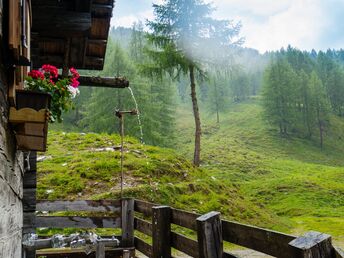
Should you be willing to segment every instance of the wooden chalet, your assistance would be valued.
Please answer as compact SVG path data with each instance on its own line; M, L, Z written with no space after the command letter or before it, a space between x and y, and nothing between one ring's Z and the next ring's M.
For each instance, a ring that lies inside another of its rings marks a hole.
M311 232L299 237L229 221L223 220L219 212L212 212L202 215L129 198L93 201L81 200L70 201L58 200L54 201L36 200L36 187L37 153L18 150L18 134L24 130L24 137L42 138L41 130L46 134L46 124L31 120L27 125L21 126L18 116L11 120L11 109L19 112L17 102L18 90L23 89L24 78L29 69L48 63L56 66L62 70L62 77L70 66L79 69L101 70L103 68L110 22L114 6L114 0L0 0L0 155L0 258L67 257L73 258L84 257L108 258L113 257L136 257L138 252L143 256L156 258L185 257L207 258L238 257L223 249L224 241L261 252L274 257L317 258L344 258L343 253L331 245L331 236L316 232ZM42 227L47 228L118 228L121 232L116 239L99 239L90 254L86 254L82 248L70 249L49 249L54 245L51 238L23 241L29 234ZM123 78L105 78L84 76L79 79L84 86L125 88L130 83ZM71 211L74 216L55 216L51 212ZM189 232L187 237L180 232ZM96 216L98 212L107 215Z

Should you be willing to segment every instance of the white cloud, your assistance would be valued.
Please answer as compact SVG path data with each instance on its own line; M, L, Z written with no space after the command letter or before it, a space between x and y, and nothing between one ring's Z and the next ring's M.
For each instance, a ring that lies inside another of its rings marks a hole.
M126 27L132 27L132 25L136 22L140 21L145 22L146 19L152 19L153 17L153 10L148 10L137 13L135 16L134 14L130 15L122 16L118 17L114 16L111 21L111 26L112 26L119 27L117 26Z
M209 0L208 2L213 2L215 6L218 6L217 10L218 14L219 14L225 18L227 12L233 10L238 13L248 13L252 15L257 15L261 16L270 15L274 13L279 12L288 8L290 4L290 0L212 0L214 1Z
M236 21L242 21L243 26L241 36L246 38L245 46L255 48L262 52L269 50L277 50L290 44L296 47L303 49L335 47L334 44L343 40L336 40L334 35L342 35L341 28L331 13L333 9L340 8L344 9L344 4L338 5L344 0L238 0L205 0L213 3L217 8L213 16L220 19L230 19ZM131 27L134 22L141 21L153 18L152 2L161 4L162 0L138 0L134 1L122 0L117 0L125 9L115 9L115 14L112 25L117 26ZM328 33L335 30L329 37L324 36Z
M243 27L241 34L246 38L245 46L255 48L262 52L269 50L276 50L285 47L289 44L304 49L310 49L315 47L327 25L326 16L321 5L320 0L283 0L279 1L269 0L247 0L243 1L237 0L222 1L218 0L213 3L218 6L218 10L216 14L219 18L231 18L242 21ZM223 16L227 9L228 17ZM239 6L239 2L246 4ZM255 15L246 15L248 14L257 14Z

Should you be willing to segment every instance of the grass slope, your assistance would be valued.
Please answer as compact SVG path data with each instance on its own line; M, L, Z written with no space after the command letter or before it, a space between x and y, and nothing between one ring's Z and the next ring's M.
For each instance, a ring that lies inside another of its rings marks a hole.
M126 138L125 168L126 178L125 195L202 213L217 209L226 218L286 232L299 233L310 230L316 230L333 235L337 244L344 246L344 142L343 121L335 118L331 121L332 127L325 140L325 149L321 152L315 139L311 141L291 137L282 139L273 127L268 125L262 117L262 110L257 99L245 103L232 105L227 113L221 115L221 123L218 127L213 116L203 116L202 165L201 169L194 169L190 162L193 145L193 125L192 114L186 109L180 110L178 117L178 144L175 149L179 152L173 150L139 144L136 139ZM120 140L117 135L49 132L49 148L44 161L39 163L38 184L38 199L106 199L119 197L120 151L98 150L102 148L119 145Z
M158 203L165 204L178 208L204 213L214 210L220 211L228 218L250 223L257 224L257 218L262 219L260 226L286 229L288 225L276 216L271 214L241 195L239 188L229 183L225 183L217 179L204 170L194 168L186 158L172 150L140 144L135 138L125 138L125 195L147 200ZM120 140L118 135L50 132L48 139L48 150L43 161L38 163L38 189L37 194L39 199L107 199L120 198L120 150L112 151L106 147L119 146Z
M226 184L235 184L239 190L239 195L244 196L270 213L277 215L281 218L292 222L289 231L299 233L309 230L316 230L332 234L337 242L343 245L344 239L344 121L336 118L331 118L332 129L326 134L324 151L318 147L317 138L312 141L292 137L284 138L262 118L262 110L259 100L252 100L245 103L232 105L227 113L221 115L220 127L216 125L214 116L203 119L204 134L203 132L202 153L203 167L212 175ZM193 145L189 140L192 134L191 123L193 115L189 114L181 119L179 130L183 132L184 138L180 138L180 148L184 148L184 154L190 153Z

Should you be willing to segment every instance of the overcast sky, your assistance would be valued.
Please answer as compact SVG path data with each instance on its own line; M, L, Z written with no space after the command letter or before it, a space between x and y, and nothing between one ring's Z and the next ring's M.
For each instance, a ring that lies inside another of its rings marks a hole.
M242 22L243 26L241 34L246 39L244 46L257 49L261 52L268 50L277 50L290 44L301 49L310 50L313 48L317 50L325 50L329 48L344 48L344 0L212 0L213 4L217 9L213 15L215 18L224 19L228 19ZM118 26L131 27L134 21L149 19L153 19L153 14L152 3L158 3L163 0L117 0L112 23L113 26Z

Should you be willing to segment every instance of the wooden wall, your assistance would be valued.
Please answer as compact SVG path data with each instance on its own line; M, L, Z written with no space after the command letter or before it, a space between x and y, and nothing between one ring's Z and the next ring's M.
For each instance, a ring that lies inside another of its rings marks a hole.
M16 150L16 145L7 121L7 114L6 87L0 78L0 257L21 257L21 244L23 217L23 208L22 204L23 192L23 175L24 171L23 164L23 156L22 152Z
M0 0L0 59L0 257L13 258L21 257L22 253L21 246L23 218L23 207L22 203L23 193L23 181L24 165L22 152L17 151L13 133L8 122L8 95L7 74L5 58L8 42L6 36L6 13L3 8L3 4L9 4L4 0Z

